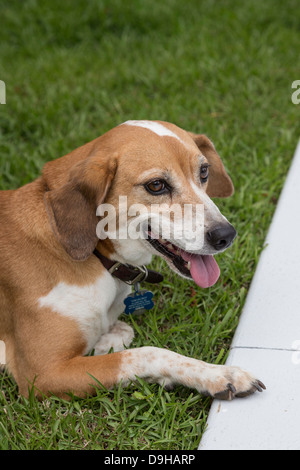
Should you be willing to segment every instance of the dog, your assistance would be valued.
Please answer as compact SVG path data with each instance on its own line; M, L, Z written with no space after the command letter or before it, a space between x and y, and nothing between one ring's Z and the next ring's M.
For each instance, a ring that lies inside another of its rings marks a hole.
M121 382L124 386L139 377L169 387L179 384L195 389L200 393L221 399L231 400L235 397L243 397L266 388L262 382L249 373L237 367L210 364L165 349L148 346L130 349L134 334L130 325L117 319L124 311L124 299L129 296L133 285L145 278L151 282L159 282L159 274L146 269L154 254L164 258L172 270L203 288L213 285L219 277L219 268L213 256L229 248L236 235L236 231L210 198L230 196L233 192L233 185L213 144L206 136L188 132L170 123L159 121L127 121L63 157L46 163L40 177L19 189L0 192L0 264L0 338L6 345L7 367L18 385L20 394L27 396L33 385L37 397L52 394L66 399L71 394L82 397L95 393L97 381L109 389ZM143 238L99 238L97 229L100 219L96 210L104 204L116 209L116 218L120 218L118 203L120 196L126 196L128 205L141 204L146 207L156 204L199 205L203 208L202 243L192 241L189 250L185 248L184 239L165 239L160 236L158 218L154 229L148 219L144 228L147 236Z

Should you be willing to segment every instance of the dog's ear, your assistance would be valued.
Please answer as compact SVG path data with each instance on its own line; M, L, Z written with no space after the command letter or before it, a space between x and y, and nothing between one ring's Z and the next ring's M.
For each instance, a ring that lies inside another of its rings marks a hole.
M199 135L188 132L189 135L194 141L202 153L206 158L211 166L210 165L209 172L209 177L208 181L207 194L211 197L228 197L233 194L234 190L233 184L229 176L226 171L222 162L214 147L213 143L204 135Z
M104 200L110 187L116 171L117 163L117 159L115 158L101 160L97 155L86 159L75 164L71 169L68 182L59 188L53 189L45 193L45 202L51 227L57 239L72 258L76 260L85 260L92 254L99 240L96 234L96 228L98 221L96 214L96 209Z

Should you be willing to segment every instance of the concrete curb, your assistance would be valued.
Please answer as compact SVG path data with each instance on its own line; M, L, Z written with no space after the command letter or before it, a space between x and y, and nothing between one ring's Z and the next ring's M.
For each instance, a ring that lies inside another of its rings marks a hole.
M199 450L247 450L300 449L300 271L300 245L299 241L300 227L300 142L299 142L266 239L266 246L260 258L233 341L227 364L239 366L255 374L267 386L267 390L261 394L257 393L245 399L236 399L231 402L213 401L206 429L199 446Z

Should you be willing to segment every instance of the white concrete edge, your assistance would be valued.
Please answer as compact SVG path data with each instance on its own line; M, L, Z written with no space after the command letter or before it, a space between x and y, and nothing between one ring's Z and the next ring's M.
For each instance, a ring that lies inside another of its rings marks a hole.
M199 445L198 450L213 450L228 449L232 450L251 449L295 449L300 450L300 429L298 425L300 417L300 355L299 348L288 347L269 347L262 341L253 346L251 340L247 343L247 331L245 331L255 313L250 305L255 297L261 277L261 272L269 253L268 245L274 238L276 231L282 220L281 216L286 207L285 203L295 196L300 200L299 182L300 178L300 141L298 141L292 162L265 240L266 247L261 254L232 343L226 364L239 366L249 370L254 365L258 373L268 371L269 376L267 380L270 390L244 399L236 399L231 402L213 401L207 422L207 426ZM297 292L299 309L299 315L290 315L287 320L292 321L290 328L296 335L300 335L300 293L298 288ZM265 333L270 331L270 317L261 316L260 320ZM271 319L275 326L279 328L279 337L282 330L282 321L283 315ZM289 313L289 306L285 305L284 314ZM298 248L298 256L299 260L300 253ZM299 275L296 282L300 280Z
M260 255L258 263L248 291L246 301L236 330L231 345L231 349L242 347L252 347L269 348L263 340L256 344L246 344L244 341L244 335L246 327L245 322L249 320L252 301L259 289L260 276L261 272L264 268L265 264L269 258L270 250L269 246L271 242L276 236L276 232L280 223L284 209L284 205L286 202L286 198L290 196L292 183L295 185L295 178L297 178L300 182L300 173L298 179L297 175L300 168L300 140L299 140L283 187L271 222L264 242L264 248ZM265 328L262 325L262 329L269 329L268 326L268 322L270 322L270 318L264 317L260 320L264 322ZM292 342L288 346L284 344L284 346L277 344L278 348L285 350L293 349ZM298 181L296 184L299 185Z

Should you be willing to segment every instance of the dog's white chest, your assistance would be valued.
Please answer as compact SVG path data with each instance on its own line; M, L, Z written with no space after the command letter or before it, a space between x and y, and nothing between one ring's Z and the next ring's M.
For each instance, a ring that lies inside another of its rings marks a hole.
M128 289L127 285L113 278L108 272L104 272L94 283L84 286L71 285L63 282L58 283L46 296L38 298L39 307L49 307L54 311L64 316L71 318L77 322L85 338L87 345L85 353L91 350L102 334L106 333L122 312L122 303L126 295Z

